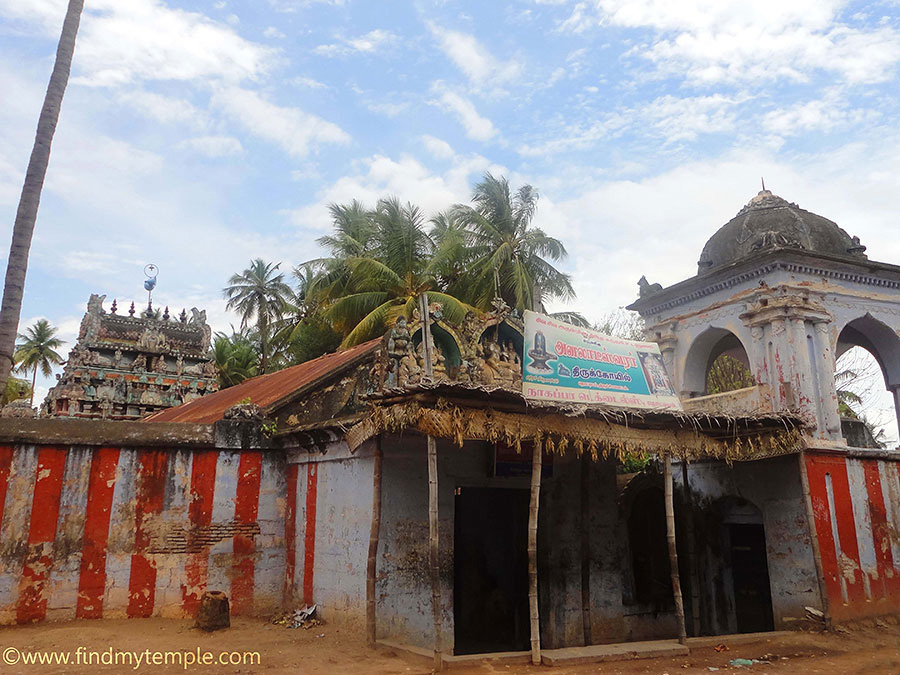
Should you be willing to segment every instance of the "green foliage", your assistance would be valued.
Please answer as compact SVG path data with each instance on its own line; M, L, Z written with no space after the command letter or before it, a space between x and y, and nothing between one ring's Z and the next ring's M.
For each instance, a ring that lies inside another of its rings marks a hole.
M4 392L0 396L0 407L13 401L30 397L32 393L31 385L25 380L14 377L9 377L6 383Z
M316 241L328 251L328 256L310 260L293 269L295 288L290 287L278 271L279 265L255 259L246 271L232 276L224 292L229 307L240 314L242 331L255 321L255 340L251 340L259 355L259 373L300 363L338 348L348 348L384 334L401 314L410 320L418 309L420 295L426 294L429 302L442 304L444 317L451 322L461 322L469 311L490 309L492 300L498 295L516 309L534 308L549 299L569 299L575 296L569 278L549 264L567 256L563 244L532 225L539 194L528 184L511 193L507 179L486 174L473 190L473 206L456 205L428 220L416 205L391 197L379 200L372 210L357 201L329 206L334 231ZM580 314L564 312L559 318L588 326ZM220 372L230 373L234 359L223 353ZM220 347L227 351L235 348L234 339Z
M31 326L27 328L25 334L19 334L13 360L19 372L26 372L33 369L39 369L44 376L50 376L52 372L52 366L61 364L63 360L62 356L55 351L65 343L61 340L55 337L58 329L54 327L45 319L40 319Z
M562 261L568 254L561 242L532 225L539 195L531 185L524 185L512 194L507 179L486 173L481 182L475 185L472 199L474 206L459 205L455 206L455 217L466 230L471 265L459 283L461 294L467 301L483 310L488 310L494 297L499 296L511 306L520 310L541 308L546 299L572 300L575 295L569 276L559 271L546 260Z
M65 342L55 337L58 329L54 327L45 319L39 319L22 334L18 334L19 341L16 345L12 360L16 365L15 371L24 373L32 370L32 384L30 388L31 402L33 406L34 383L39 368L44 376L49 377L52 373L53 366L63 364L63 358L56 350L62 346Z
M213 345L213 357L217 368L219 388L224 389L230 387L258 374L260 358L259 354L252 338L243 332L237 332L229 336L223 333L217 333Z
M226 308L237 311L241 318L241 327L245 328L255 319L259 342L259 372L266 373L269 357L269 347L272 329L283 316L294 291L284 282L284 274L276 273L281 264L268 263L258 258L251 261L250 267L238 274L233 275L223 293L227 301Z
M318 357L336 350L340 344L342 339L341 335L336 331L325 321L317 316L301 320L292 332L292 337L285 350L286 361L284 365L296 365Z
M636 453L626 453L623 460L622 473L637 473L645 470L650 464L652 460L652 455L643 455Z
M638 313L619 308L602 316L598 322L593 325L593 330L603 334L629 340L645 340L645 326L642 318Z
M727 354L721 354L713 361L707 374L706 393L711 394L723 393L757 385L755 379L747 366L737 359Z

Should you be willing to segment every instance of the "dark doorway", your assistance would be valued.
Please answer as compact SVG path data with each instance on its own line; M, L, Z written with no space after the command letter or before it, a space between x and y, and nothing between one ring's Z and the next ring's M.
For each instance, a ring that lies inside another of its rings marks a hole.
M634 601L638 603L652 603L660 611L672 604L673 600L665 514L664 491L657 487L650 487L639 492L632 503L628 517L628 534L631 554L634 590L633 595Z
M773 619L764 530L761 524L732 524L728 526L731 550L732 572L737 628L740 633L768 631L773 630Z
M454 568L454 612L455 654L464 654L527 650L529 646L527 535L529 490L497 488L458 488L455 501Z

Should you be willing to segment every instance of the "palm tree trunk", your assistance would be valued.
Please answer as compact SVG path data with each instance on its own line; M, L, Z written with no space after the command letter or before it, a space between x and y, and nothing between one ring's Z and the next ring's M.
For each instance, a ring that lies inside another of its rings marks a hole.
M260 374L265 374L267 371L267 350L268 346L267 341L267 335L268 325L267 316L260 311L258 322L258 329L260 336L260 348L261 352L260 365Z
M67 84L75 47L75 40L83 7L84 0L70 0L64 21L54 66L39 118L34 145L28 166L15 220L0 312L0 392L4 389L9 377L13 361L12 357L21 310L29 253L43 185L49 161L51 145L59 117L62 100Z
M31 406L33 409L34 395L36 380L37 364L35 364L33 374L33 378L31 391L30 402L30 408Z

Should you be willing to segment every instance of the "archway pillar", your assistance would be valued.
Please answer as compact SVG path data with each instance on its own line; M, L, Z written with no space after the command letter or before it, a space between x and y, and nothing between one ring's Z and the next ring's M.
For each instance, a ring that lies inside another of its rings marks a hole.
M833 317L825 308L820 299L809 294L797 294L777 287L761 289L748 303L747 310L740 315L741 320L749 329L754 342L753 350L762 356L763 362L756 374L761 384L768 384L774 409L797 411L815 421L817 437L840 441L840 420L838 415L834 379L834 360L826 333Z

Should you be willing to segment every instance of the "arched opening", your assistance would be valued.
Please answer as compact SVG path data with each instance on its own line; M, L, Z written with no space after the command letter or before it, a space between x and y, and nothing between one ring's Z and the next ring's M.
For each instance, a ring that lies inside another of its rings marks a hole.
M843 436L852 447L897 447L900 430L898 426L898 392L900 388L900 337L889 327L868 314L848 323L839 334L836 352L835 381Z
M688 352L683 378L683 392L692 397L722 393L756 385L746 350L737 336L726 329L711 327L696 337Z

